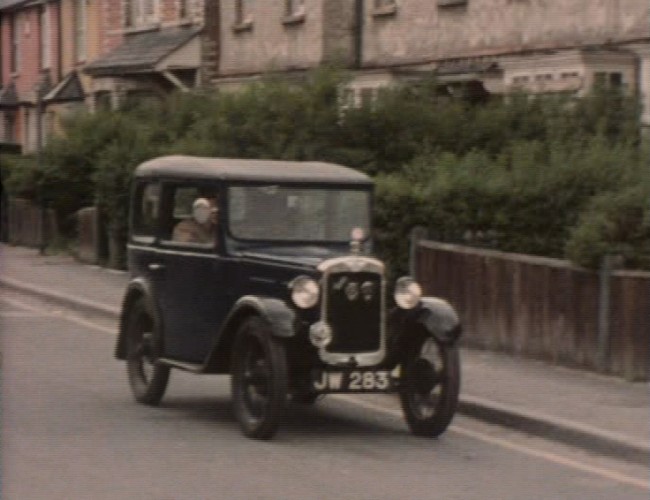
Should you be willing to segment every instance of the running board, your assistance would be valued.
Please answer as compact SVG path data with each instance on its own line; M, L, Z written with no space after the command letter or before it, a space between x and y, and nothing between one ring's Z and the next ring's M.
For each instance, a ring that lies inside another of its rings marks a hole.
M195 373L204 373L204 366L201 364L186 362L178 361L167 358L158 358L157 363L167 366Z

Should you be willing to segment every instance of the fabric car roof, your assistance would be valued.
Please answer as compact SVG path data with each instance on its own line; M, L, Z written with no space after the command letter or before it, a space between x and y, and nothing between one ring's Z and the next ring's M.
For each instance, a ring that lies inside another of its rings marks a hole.
M213 158L204 158L178 155L161 157L142 163L136 170L135 175L139 177L147 176L162 177L174 177L256 182L275 182L282 183L286 182L327 183L334 184L338 183L349 184L371 185L372 181L368 176L350 168L330 163L320 162L310 162Z
M84 71L88 74L95 76L108 76L124 74L153 72L160 61L188 42L199 33L200 27L177 27L129 35L123 44L117 47L114 51L103 57L96 60L85 67Z

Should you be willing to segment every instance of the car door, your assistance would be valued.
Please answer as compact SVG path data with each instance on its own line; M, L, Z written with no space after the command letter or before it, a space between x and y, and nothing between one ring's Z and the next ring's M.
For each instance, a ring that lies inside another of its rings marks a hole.
M161 222L160 242L157 261L149 265L154 275L153 280L164 329L163 339L165 356L176 360L201 364L205 359L226 313L223 262L219 245L221 238L218 222L211 238L205 241L178 240L175 228L184 223L191 222L193 204L198 198L216 200L218 210L219 186L184 182L164 182L163 187L163 204Z

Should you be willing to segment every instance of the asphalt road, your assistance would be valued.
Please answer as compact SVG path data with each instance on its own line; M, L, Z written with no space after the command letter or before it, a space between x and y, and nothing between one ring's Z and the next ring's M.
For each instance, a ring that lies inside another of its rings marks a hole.
M650 492L647 467L621 462L458 416L450 429L437 441L410 436L402 420L395 399L385 396L329 396L312 408L292 406L277 437L268 443L243 438L230 411L229 378L173 372L169 389L161 407L152 408L136 404L129 394L124 364L112 359L115 325L98 318L86 318L5 293L0 299L0 325L2 329L2 500L141 499L145 500L226 499L369 499L502 499L648 499Z

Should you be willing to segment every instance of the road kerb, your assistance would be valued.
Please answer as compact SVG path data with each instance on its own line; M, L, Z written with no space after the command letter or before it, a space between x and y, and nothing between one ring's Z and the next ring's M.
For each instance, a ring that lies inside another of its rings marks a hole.
M459 413L493 424L511 428L547 439L561 442L606 455L643 464L650 462L650 446L638 443L628 437L584 424L539 413L469 395L461 395L458 409ZM45 301L88 314L94 314L116 321L119 317L119 308L112 307L82 298L69 295L53 290L24 283L8 278L0 278L0 287L34 296Z
M633 441L630 437L601 429L578 422L568 420L487 400L473 396L465 395L460 397L459 412L480 420L514 429L544 438L568 444L602 454L646 465L650 460L650 446Z
M0 279L0 287L10 290L36 297L47 302L72 309L86 314L97 315L107 319L119 319L119 308L110 306L86 299L62 293L54 290L20 282L10 278L4 277Z

